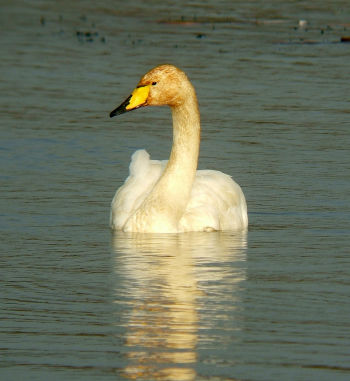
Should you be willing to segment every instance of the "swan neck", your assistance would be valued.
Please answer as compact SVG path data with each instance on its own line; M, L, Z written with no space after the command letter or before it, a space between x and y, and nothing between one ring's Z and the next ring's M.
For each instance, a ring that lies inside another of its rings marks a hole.
M200 142L200 119L197 100L194 89L189 83L183 102L175 105L171 105L173 124L173 143L171 153L166 167L162 175L154 187L152 191L147 197L140 208L130 221L130 225L138 223L138 219L142 219L146 231L154 231L177 232L179 228L179 222L184 214L190 198L196 174Z
M192 169L194 175L197 167L200 142L200 119L197 101L194 94L193 99L190 98L180 106L172 107L173 129L173 144L169 160L169 164L174 166L178 165L183 169L190 166Z
M173 129L173 144L168 163L152 195L157 202L158 207L161 208L166 205L165 212L170 222L175 227L184 213L190 197L196 173L199 152L200 138L200 120L197 101L194 93L192 97L188 97L183 104L172 107Z
M168 163L158 184L162 190L162 197L166 196L167 200L171 200L171 211L169 211L175 223L177 223L183 214L189 201L196 173L198 160L200 141L200 120L197 101L194 93L193 98L188 98L183 104L172 107L173 129L173 143L171 152Z

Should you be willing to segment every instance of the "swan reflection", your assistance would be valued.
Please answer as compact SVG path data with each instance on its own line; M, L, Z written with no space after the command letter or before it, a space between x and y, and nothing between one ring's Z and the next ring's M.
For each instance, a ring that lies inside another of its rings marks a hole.
M220 232L210 233L195 232L182 234L149 234L116 232L113 237L114 259L114 268L119 283L115 285L115 302L128 304L122 309L128 311L123 320L125 324L125 347L129 349L126 354L128 362L123 371L123 377L133 379L174 380L194 380L196 376L195 366L197 359L198 330L203 324L199 311L206 303L207 293L225 275L220 271L213 271L213 264L234 262L241 263L245 261L246 234L237 234ZM234 283L238 283L245 278L244 266L238 266L235 270ZM234 303L234 295L229 302Z

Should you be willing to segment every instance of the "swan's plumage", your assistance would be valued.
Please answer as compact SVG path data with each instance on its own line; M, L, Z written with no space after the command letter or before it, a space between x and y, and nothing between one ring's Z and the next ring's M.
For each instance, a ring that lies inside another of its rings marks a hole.
M197 170L191 193L190 199L184 214L179 223L178 232L188 231L233 230L240 229L248 224L246 205L243 193L237 183L234 182L231 177L219 171L211 170ZM113 199L111 207L110 224L113 229L118 230L128 230L123 229L129 217L134 214L151 191L163 172L168 161L151 160L149 154L144 150L138 150L133 154L129 168L129 175L125 182L117 191Z
M124 103L111 113L111 117L142 106L167 104L172 108L174 136L172 151L168 161L151 160L149 154L144 150L138 150L133 154L129 169L129 176L114 196L111 207L110 224L113 229L136 232L171 232L233 230L245 229L248 224L247 208L244 195L238 184L233 181L231 177L219 171L207 170L196 170L199 147L199 133L200 129L199 114L195 91L184 73L172 65L163 65L153 69L142 78L137 88Z
M151 191L158 180L164 168L165 164L158 160L150 160L149 154L144 150L137 150L132 156L129 168L129 175L125 182L117 191L112 201L110 219L110 226L116 230L122 230L127 220L140 206L146 197Z

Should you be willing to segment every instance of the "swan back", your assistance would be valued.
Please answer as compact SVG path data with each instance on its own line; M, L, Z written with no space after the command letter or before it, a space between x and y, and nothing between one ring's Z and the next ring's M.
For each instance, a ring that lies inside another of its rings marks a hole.
M239 185L229 176L219 171L211 170L197 170L196 175L191 194L190 200L187 206L186 211L180 221L182 231L199 231L203 230L207 231L218 230L233 230L244 229L248 226L247 209L244 195Z

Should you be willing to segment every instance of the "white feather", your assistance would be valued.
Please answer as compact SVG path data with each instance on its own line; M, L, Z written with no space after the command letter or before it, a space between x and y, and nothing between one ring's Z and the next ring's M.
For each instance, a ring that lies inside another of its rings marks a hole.
M245 197L239 185L229 176L219 171L211 170L197 170L190 197L184 214L180 220L178 228L178 232L197 231L230 230L237 230L247 227L248 223ZM118 189L112 201L110 224L113 229L122 231L127 221L140 207L143 202L150 193L161 176L168 161L150 160L149 154L144 150L137 150L132 156L129 168L130 173L124 184Z

